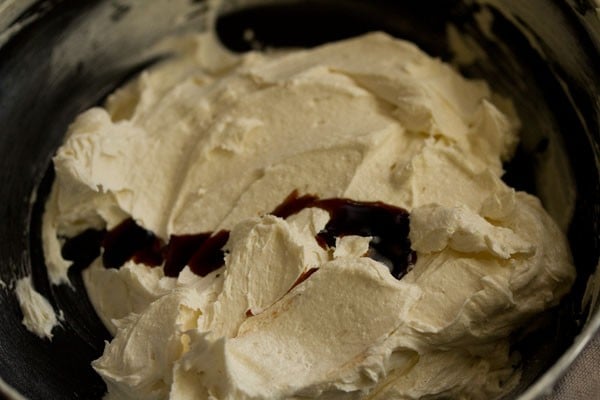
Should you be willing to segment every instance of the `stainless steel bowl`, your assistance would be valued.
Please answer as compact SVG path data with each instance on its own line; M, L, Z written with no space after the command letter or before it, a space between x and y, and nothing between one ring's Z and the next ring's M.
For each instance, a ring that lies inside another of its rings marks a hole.
M255 46L309 46L374 30L384 30L396 36L412 40L429 53L451 61L454 56L448 34L464 38L477 56L458 66L466 76L488 79L494 90L513 99L523 124L522 143L515 159L507 165L506 180L518 188L536 193L556 220L567 231L579 275L571 294L556 308L536 319L528 329L515 335L515 346L523 356L523 382L508 398L537 399L548 393L600 328L600 315L597 302L582 303L590 275L597 269L600 245L600 23L598 3L592 0L574 0L402 2L390 0L254 0L224 1L215 27L225 46L240 52ZM100 355L108 335L88 302L78 271L71 271L72 287L48 285L40 243L40 217L52 178L50 160L71 120L82 111L101 102L106 95L143 68L168 55L150 51L151 45L166 35L207 28L207 1L179 0L97 0L84 2L73 0L0 0L0 279L8 285L0 288L0 393L10 398L52 399L101 398L106 388L89 363ZM42 340L25 330L12 286L16 279L31 274L36 287L65 317L52 342ZM255 39L251 43L244 39L246 30L251 29Z

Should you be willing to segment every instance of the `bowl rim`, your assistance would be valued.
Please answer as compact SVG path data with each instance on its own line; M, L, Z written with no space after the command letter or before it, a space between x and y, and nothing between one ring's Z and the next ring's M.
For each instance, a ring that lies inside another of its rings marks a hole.
M535 400L551 394L555 390L557 385L567 372L573 365L576 359L580 357L588 346L596 336L600 336L600 301L595 304L591 304L592 308L589 313L589 317L579 334L575 337L573 342L554 364L518 397L517 400ZM588 278L588 282L597 275L600 275L600 260L599 260L594 273ZM598 291L600 288L594 288Z
M9 400L27 400L24 396L19 393L18 391L8 384L0 377L0 397L4 396Z

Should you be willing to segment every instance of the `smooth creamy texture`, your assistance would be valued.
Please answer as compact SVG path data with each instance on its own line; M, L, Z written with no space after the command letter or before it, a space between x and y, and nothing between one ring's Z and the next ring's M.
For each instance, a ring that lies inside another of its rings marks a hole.
M53 328L59 324L58 320L53 308L45 297L44 297L33 288L30 275L17 280L15 287L15 293L20 307L23 314L23 318L22 323L28 330L41 338L46 338L51 340L53 336L52 332Z
M494 98L485 82L465 80L441 61L432 59L411 44L377 33L308 50L279 54L250 54L238 57L217 51L209 36L184 39L177 44L182 56L154 68L112 95L104 108L93 108L76 118L54 160L57 176L44 218L44 246L52 282L65 282L68 263L60 257L60 237L71 236L89 227L112 227L129 216L165 240L171 235L231 229L224 267L201 279L186 267L177 279L164 276L162 270L129 262L120 269L104 269L99 259L83 273L89 295L100 317L115 336L101 357L92 364L109 386L108 399L286 399L314 397L326 399L416 399L424 396L491 399L511 389L519 378L518 357L511 353L507 336L535 314L555 304L568 291L575 274L564 237L535 197L512 190L501 181L502 161L510 158L517 141L518 122L508 102ZM330 218L325 211L311 207L285 219L268 215L292 190L321 196L390 203L410 211L410 238L418 259L413 269L398 281L384 265L364 256L370 239L356 236L338 238L335 250L325 251L314 239ZM317 267L309 278L295 286L301 275Z

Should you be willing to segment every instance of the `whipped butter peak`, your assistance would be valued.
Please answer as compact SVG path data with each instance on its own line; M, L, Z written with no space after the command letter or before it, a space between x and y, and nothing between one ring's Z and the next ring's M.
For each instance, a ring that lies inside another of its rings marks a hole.
M118 269L105 267L101 254L83 274L89 296L101 319L114 336L93 366L108 385L108 399L385 399L452 398L487 399L500 397L516 385L520 373L508 338L536 314L555 305L569 289L575 274L564 236L535 197L510 189L501 179L502 165L515 151L519 122L507 101L498 102L485 82L466 80L446 64L423 53L417 46L379 32L310 49L271 54L251 53L238 56L204 50L216 48L210 35L184 38L179 43L180 55L151 69L110 96L106 105L82 113L73 123L54 160L57 176L44 215L44 251L53 283L65 282L69 262L60 255L62 240L90 229L111 231L129 219L163 245L175 238L227 231L216 246L220 263L202 274L194 273L192 260L168 264L163 257L154 268L132 255ZM401 226L389 230L389 242L376 232L329 232L335 216L307 195L296 198L307 202L292 213L277 207L294 191L324 199L342 198L406 211ZM377 257L378 246L393 247L405 248L399 254L413 266L405 273L390 274L389 256Z
M53 336L52 330L60 324L58 320L62 317L57 316L52 306L47 299L38 292L33 286L31 276L26 276L16 281L15 288L15 293L20 307L23 314L23 318L22 323L29 331L41 338L45 339L52 340Z

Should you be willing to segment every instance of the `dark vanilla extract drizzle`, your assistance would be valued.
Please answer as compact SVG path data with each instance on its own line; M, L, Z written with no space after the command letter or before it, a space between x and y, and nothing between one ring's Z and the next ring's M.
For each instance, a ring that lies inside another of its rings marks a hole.
M187 264L193 273L203 277L223 266L225 253L223 249L229 237L229 231L207 232L188 235L172 235L166 243L151 232L138 225L131 217L109 231L89 229L65 242L62 249L63 257L76 263L88 265L101 253L105 268L119 268L129 260L151 266L163 266L165 276L176 277ZM323 230L316 235L317 242L324 248L335 248L336 238L350 235L367 236L372 237L366 256L386 264L395 278L400 279L416 261L416 253L411 250L409 236L409 213L404 209L380 202L362 202L341 198L320 199L313 195L300 195L295 189L271 214L282 218L286 218L307 208L314 207L323 209L329 213L330 219ZM303 279L307 279L317 269L313 269Z
M388 266L393 276L400 279L416 261L416 253L412 251L409 236L409 212L403 209L381 202L362 202L341 198L320 199L312 195L299 196L298 191L294 190L271 214L285 218L306 208L315 207L323 209L329 213L330 219L323 230L318 233L316 238L321 247L335 248L336 238L349 235L368 236L372 237L366 256L383 263Z

